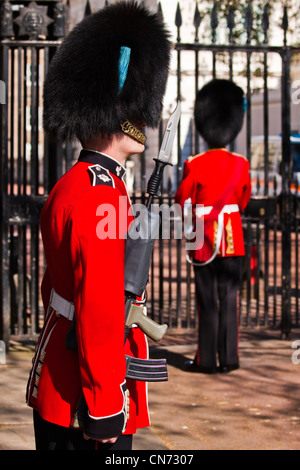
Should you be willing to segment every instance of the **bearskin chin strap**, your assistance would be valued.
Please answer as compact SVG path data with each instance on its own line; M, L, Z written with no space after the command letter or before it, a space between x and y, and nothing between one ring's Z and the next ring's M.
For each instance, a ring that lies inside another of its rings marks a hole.
M143 144L146 142L147 138L141 131L127 120L125 122L121 124L121 128L122 132L128 135L140 143Z

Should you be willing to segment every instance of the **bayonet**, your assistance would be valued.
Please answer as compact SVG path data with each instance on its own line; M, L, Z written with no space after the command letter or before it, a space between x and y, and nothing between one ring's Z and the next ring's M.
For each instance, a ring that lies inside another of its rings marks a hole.
M179 121L180 117L181 109L180 102L178 102L176 107L169 119L167 125L164 135L162 143L160 149L158 160L165 162L169 162L171 152Z
M147 284L154 243L155 239L147 238L140 238L136 239L130 237L130 226L126 240L125 259L125 290L126 294L125 305L126 337L128 332L128 328L133 324L137 324L147 335L155 341L159 341L163 336L167 329L167 325L160 325L146 316L143 311L143 307L135 305L135 301L136 297L141 297ZM157 195L160 187L165 166L170 164L169 160L180 117L180 102L178 102L176 107L168 121L159 153L158 158L154 158L155 163L155 167L148 183L147 190L148 194L147 209L144 214L146 226L152 227L154 233L158 233L160 220L159 215L151 211L151 203L154 196Z
M158 158L154 158L155 163L156 162L154 170L148 182L147 191L149 195L147 203L147 207L150 208L153 196L158 195L159 187L161 182L164 169L166 165L172 165L169 160L180 117L181 109L180 101L179 100L175 109L169 119L164 135L162 143L160 149L159 153Z

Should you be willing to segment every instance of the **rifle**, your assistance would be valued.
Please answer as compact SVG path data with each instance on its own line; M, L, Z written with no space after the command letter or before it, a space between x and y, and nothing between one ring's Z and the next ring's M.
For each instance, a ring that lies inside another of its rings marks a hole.
M140 214L138 218L138 224L133 223L129 228L125 244L125 339L127 336L129 328L132 324L137 324L142 330L148 336L155 341L159 341L164 335L167 329L167 324L160 325L148 317L144 314L144 306L136 304L136 298L142 296L148 281L150 266L155 240L158 236L160 223L160 218L158 214L151 211L151 206L154 196L158 195L163 175L164 169L167 165L172 165L169 161L170 155L180 116L180 102L178 102L176 107L170 117L165 131L158 158L154 158L155 163L155 167L147 185L148 198L144 209ZM138 239L136 236L138 232Z

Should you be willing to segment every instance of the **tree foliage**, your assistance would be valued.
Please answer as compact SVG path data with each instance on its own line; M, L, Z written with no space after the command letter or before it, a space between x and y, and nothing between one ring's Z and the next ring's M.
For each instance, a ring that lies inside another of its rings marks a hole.
M216 0L207 2L205 7L203 7L203 2L200 3L201 7L201 17L208 16L215 14L218 23L223 22L228 28L228 21L234 21L233 34L234 41L243 40L248 29L252 41L260 43L273 37L278 37L278 33L282 28L282 23L284 16L284 7L286 7L287 19L287 26L290 43L295 44L300 43L300 28L299 24L300 12L300 2L292 0L275 0L271 1L253 0ZM204 36L206 36L209 28L207 26ZM212 27L210 22L209 27Z

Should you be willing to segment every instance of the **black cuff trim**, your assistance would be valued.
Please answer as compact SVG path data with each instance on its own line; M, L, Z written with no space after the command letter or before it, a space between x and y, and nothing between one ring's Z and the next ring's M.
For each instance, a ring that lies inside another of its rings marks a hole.
M90 438L97 439L102 439L116 437L122 434L122 432L124 425L124 416L123 411L117 415L112 416L107 418L94 419L88 415L85 425L85 432Z
M96 439L102 439L116 437L120 435L125 431L127 418L127 414L126 412L127 408L126 387L126 383L121 385L124 398L124 403L122 411L119 413L111 416L100 418L93 418L88 414L86 419L84 432L91 438Z

